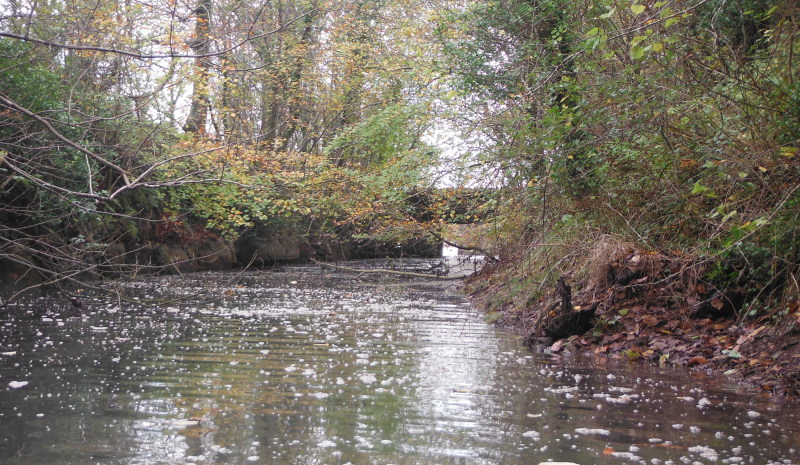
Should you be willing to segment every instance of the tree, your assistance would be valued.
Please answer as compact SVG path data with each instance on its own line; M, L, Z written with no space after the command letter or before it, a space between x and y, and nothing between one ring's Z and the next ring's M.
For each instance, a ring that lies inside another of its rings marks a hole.
M130 236L141 236L154 224L183 216L231 238L264 224L328 225L333 229L358 224L363 211L337 208L334 222L323 208L331 199L350 200L376 211L401 211L402 193L419 188L434 152L423 142L438 93L431 49L418 44L435 8L420 0L394 2L320 1L246 3L238 0L201 0L197 3L137 4L107 0L96 2L23 2L11 0L0 19L0 83L0 149L3 173L0 195L3 220L1 259L42 274L45 282L78 281L107 267L134 273L139 270ZM397 222L400 216L377 214L372 217ZM361 186L358 196L348 196L354 185Z
M799 268L800 252L795 232L798 218L792 206L798 204L798 149L796 56L797 5L786 1L710 1L641 3L636 1L573 2L508 0L476 3L450 16L438 31L462 90L471 126L482 130L482 163L496 170L501 186L499 230L505 231L505 242L518 247L510 254L523 263L549 244L575 244L578 249L593 247L591 238L602 235L635 244L643 250L674 251L716 264L708 279L725 286L736 280L739 286L759 273L754 294L777 296L787 288L769 283L790 281Z

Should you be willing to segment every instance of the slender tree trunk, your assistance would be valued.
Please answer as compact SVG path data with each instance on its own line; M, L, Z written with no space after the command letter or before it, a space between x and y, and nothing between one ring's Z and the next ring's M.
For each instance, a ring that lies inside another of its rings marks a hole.
M196 17L195 36L190 46L196 56L194 86L190 111L184 126L184 131L202 135L206 133L205 126L209 110L208 85L211 60L208 56L210 49L210 20L212 5L212 0L201 0L200 4L195 10Z

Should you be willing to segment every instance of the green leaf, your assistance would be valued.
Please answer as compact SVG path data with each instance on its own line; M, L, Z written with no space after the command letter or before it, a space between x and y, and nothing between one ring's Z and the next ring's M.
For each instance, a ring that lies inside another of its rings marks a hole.
M724 223L725 222L737 214L738 214L738 211L734 210L724 216L721 221Z
M630 8L634 15L638 15L644 12L646 8L644 5L637 4L633 4Z
M635 350L631 349L622 352L623 355L627 357L630 361L634 361L641 357L641 353Z
M691 192L691 195L695 195L700 194L707 192L709 188L701 184L700 181L696 181L698 182L695 182L693 188Z
M645 52L644 48L638 45L634 45L636 46L631 47L630 54L631 58L635 60L639 60L643 58L645 54Z
M620 309L618 312L620 316L624 316L628 315L629 311L627 308L622 308L624 309Z
M597 27L594 27L588 31L586 35L588 36L586 37L592 37L597 35L600 31L601 30Z
M665 23L665 28L668 28L677 23L680 21L680 18L676 17L672 17L668 19L667 19Z
M722 353L728 356L728 357L736 359L741 358L742 355L737 351L732 349L728 349L730 350L723 350Z
M599 16L600 19L610 19L613 15L615 11L615 8L613 8L604 14Z

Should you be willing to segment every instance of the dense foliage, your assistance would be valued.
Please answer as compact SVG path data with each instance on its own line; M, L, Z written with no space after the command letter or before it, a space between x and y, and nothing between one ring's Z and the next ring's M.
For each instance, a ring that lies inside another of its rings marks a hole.
M5 7L0 24L0 140L1 258L36 270L57 269L49 278L57 281L86 268L86 254L123 256L152 239L153 223L195 224L227 240L286 229L311 241L360 238L389 242L443 232L444 223L480 220L490 225L498 254L522 264L543 256L553 259L542 276L520 278L525 283L547 283L561 271L565 250L588 248L602 238L648 251L705 259L702 273L719 286L752 284L758 297L796 295L800 242L798 238L800 103L796 2L786 0L588 1L541 0L425 1L314 0L248 3L235 0L201 0L191 5L100 2L42 2L32 5L14 0ZM450 198L458 189L481 189L468 208Z
M640 251L695 257L705 278L722 289L732 285L748 287L747 297L778 305L798 295L797 275L800 252L798 204L800 200L800 130L797 56L798 7L795 1L704 0L687 2L611 0L586 2L498 0L471 4L466 10L455 13L440 28L440 37L452 62L461 88L483 132L480 158L486 168L502 174L502 211L498 224L505 253L525 264L519 272L522 282L551 283L574 263L574 247L590 252L599 243L631 244ZM551 262L543 270L544 276L530 277L530 260Z

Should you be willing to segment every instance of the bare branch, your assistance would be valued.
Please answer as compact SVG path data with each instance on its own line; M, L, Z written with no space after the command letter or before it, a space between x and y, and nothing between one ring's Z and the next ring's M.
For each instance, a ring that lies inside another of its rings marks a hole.
M219 51L201 54L185 54L175 53L147 54L106 47L74 45L59 43L23 35L6 32L0 32L0 37L4 37L8 38L41 45L69 50L84 51L92 51L120 55L142 60L173 58L187 58L191 59L216 57L227 54L254 40L279 33L286 29L293 24L313 13L319 11L319 8L313 8L305 12L288 21L277 28L260 34L250 36L231 46Z
M123 180L126 185L130 185L127 172L121 167L103 157L98 155L73 141L60 133L52 124L42 117L19 105L2 94L0 94L0 105L25 115L35 120L44 126L52 134L59 140L76 150L104 165L108 166L121 175Z

